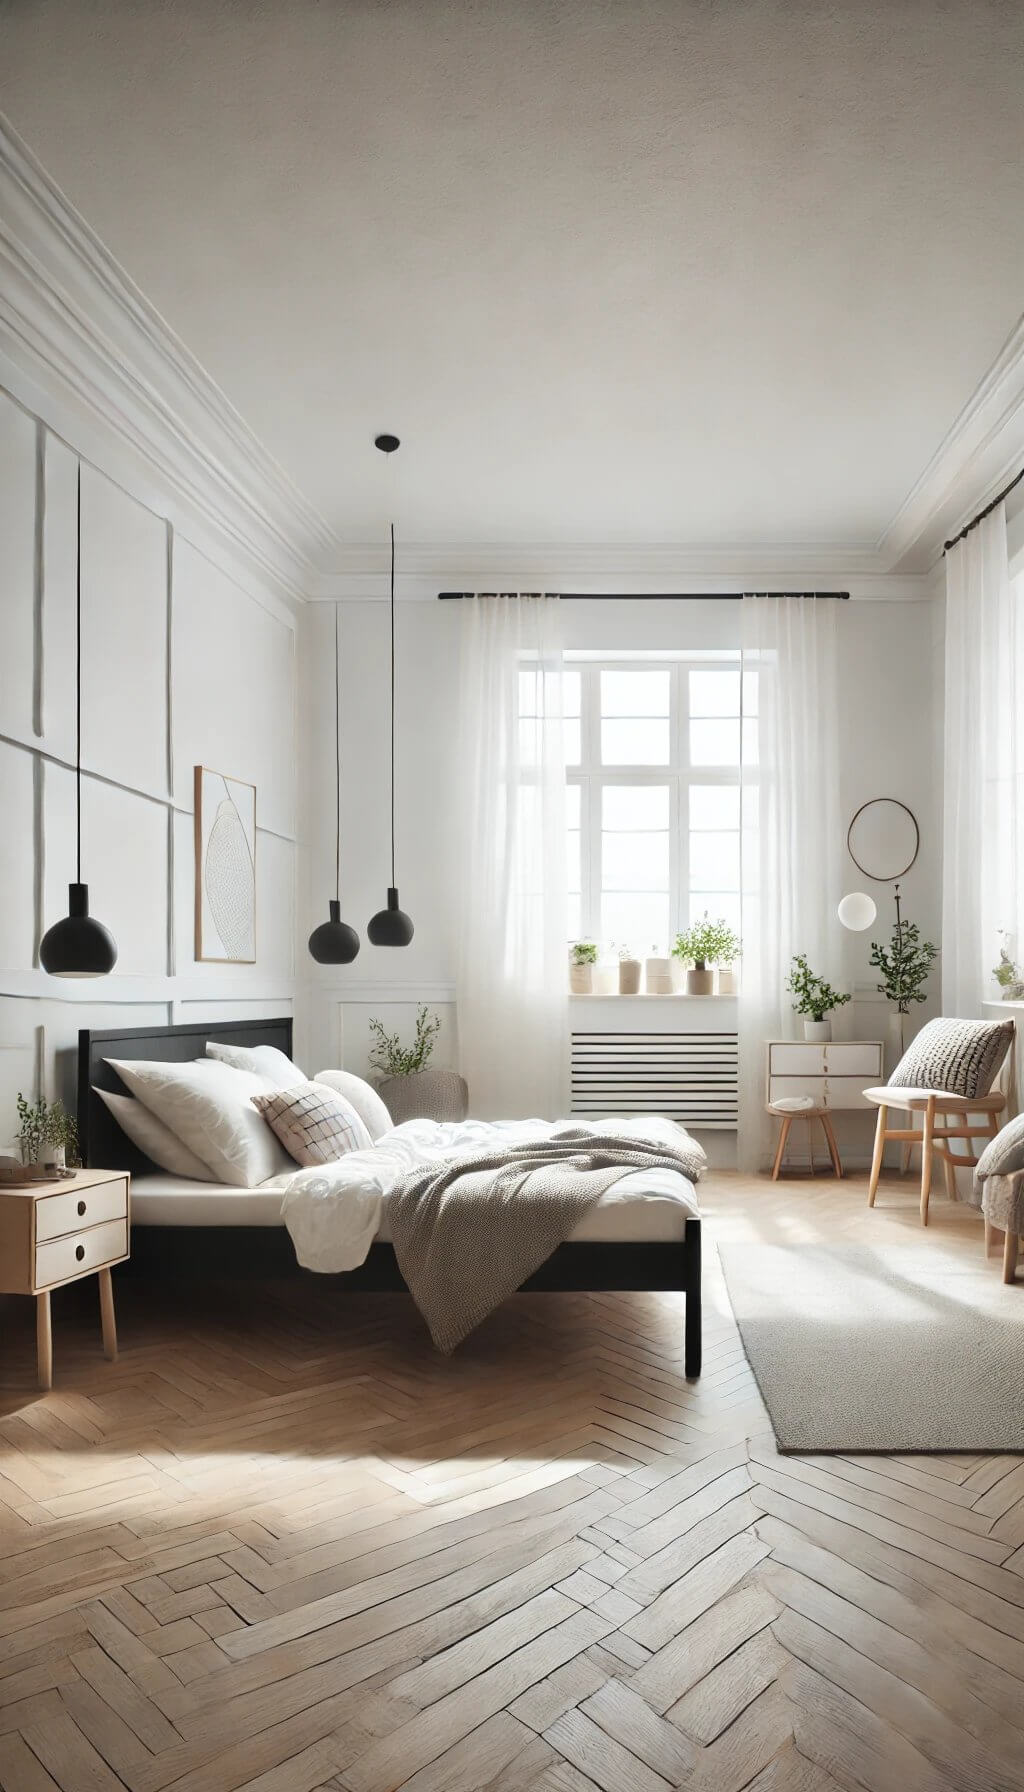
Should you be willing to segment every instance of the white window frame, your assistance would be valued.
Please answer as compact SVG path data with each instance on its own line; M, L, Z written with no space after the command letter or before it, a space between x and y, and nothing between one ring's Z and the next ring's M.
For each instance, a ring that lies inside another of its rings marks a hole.
M690 925L689 840L689 793L691 786L717 785L739 788L756 781L757 770L743 759L743 677L739 720L741 760L737 766L692 766L690 759L689 673L693 670L741 672L740 654L726 649L720 653L664 656L650 655L624 657L565 654L565 668L580 675L581 705L580 722L581 764L566 766L566 784L580 787L580 853L581 863L580 938L595 940L606 946L601 931L602 854L602 791L605 786L669 786L669 935L665 949L670 951L676 934ZM605 765L601 759L600 677L603 671L667 671L670 676L669 721L669 762L664 765ZM742 860L742 817L737 829ZM650 943L630 942L637 949L646 949Z

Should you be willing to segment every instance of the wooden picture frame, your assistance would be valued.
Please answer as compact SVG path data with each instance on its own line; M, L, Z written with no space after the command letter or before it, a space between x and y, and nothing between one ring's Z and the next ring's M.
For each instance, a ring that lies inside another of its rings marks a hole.
M194 827L195 883L194 956L197 962L255 964L256 953L256 787L206 767L194 767Z

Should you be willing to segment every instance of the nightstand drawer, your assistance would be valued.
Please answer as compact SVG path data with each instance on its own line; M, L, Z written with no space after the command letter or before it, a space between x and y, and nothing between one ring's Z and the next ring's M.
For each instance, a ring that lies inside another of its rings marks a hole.
M127 1217L122 1217L77 1233L71 1234L37 1246L35 1256L35 1280L37 1288L43 1288L79 1275L88 1273L125 1256L128 1248Z
M79 1190L72 1190L39 1199L36 1204L36 1240L39 1244L113 1220L126 1217L128 1209L128 1185L126 1181L114 1181Z
M826 1068L825 1042L771 1042L769 1049L769 1074L774 1078L781 1076L823 1076Z

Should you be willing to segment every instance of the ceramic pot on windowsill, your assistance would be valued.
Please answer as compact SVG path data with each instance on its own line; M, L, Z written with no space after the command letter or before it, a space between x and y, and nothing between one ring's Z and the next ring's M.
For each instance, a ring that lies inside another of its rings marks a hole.
M811 1019L804 1019L804 1037L806 1041L825 1042L831 1041L832 1036L832 1025L830 1019L815 1020Z
M620 995L634 995L639 994L642 971L642 966L639 959L628 957L619 960L618 972L619 990Z
M687 994L693 996L707 996L713 994L714 980L714 972L712 968L702 965L697 965L688 969L686 980Z
M589 963L569 965L570 993L577 995L589 995L593 993L593 965Z
M735 969L731 966L719 966L717 974L717 994L722 995L735 995L737 991L737 982Z

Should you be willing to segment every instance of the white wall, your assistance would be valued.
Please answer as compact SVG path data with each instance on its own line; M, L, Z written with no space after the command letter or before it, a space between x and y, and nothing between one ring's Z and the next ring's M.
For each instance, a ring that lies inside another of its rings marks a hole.
M304 1037L311 1068L344 1060L353 1070L365 1069L366 1022L371 1013L408 1029L418 1000L439 1008L453 1052L457 897L460 871L454 848L459 606L414 600L398 604L397 743L398 872L402 903L414 919L417 934L408 950L373 949L365 940L366 920L383 903L388 877L387 739L388 611L384 603L347 601L341 604L342 812L342 912L363 938L360 954L351 966L325 970L305 957ZM921 830L921 855L903 883L904 912L919 922L927 938L939 939L941 888L941 751L937 752L941 608L926 601L893 601L843 604L840 715L843 838L835 842L846 890L866 885L846 854L845 825L862 802L878 794L898 797L913 809ZM305 933L325 916L333 885L333 604L313 604L303 617L303 706L306 718L303 836L310 844L311 883L301 903ZM568 646L594 650L731 647L738 643L739 606L724 601L649 602L633 599L567 604ZM870 938L888 931L894 916L890 888L868 884L878 903L880 917L870 935L850 936L835 922L836 956L855 990L855 1000L837 1016L836 1035L884 1039L886 1010L868 962ZM867 1121L856 1118L846 1130L848 1148L858 1157L867 1151Z
M146 504L87 460L82 466L83 877L89 884L92 911L111 928L120 950L116 970L107 980L72 982L49 978L37 962L41 933L66 911L68 882L74 878L74 576L76 451L0 388L0 1151L14 1132L16 1091L71 1094L78 1027L113 1027L289 1013L294 995L295 891L295 624L252 580L245 590L152 507L152 469L145 476ZM194 962L192 777L195 764L206 764L257 786L257 963L249 967Z

